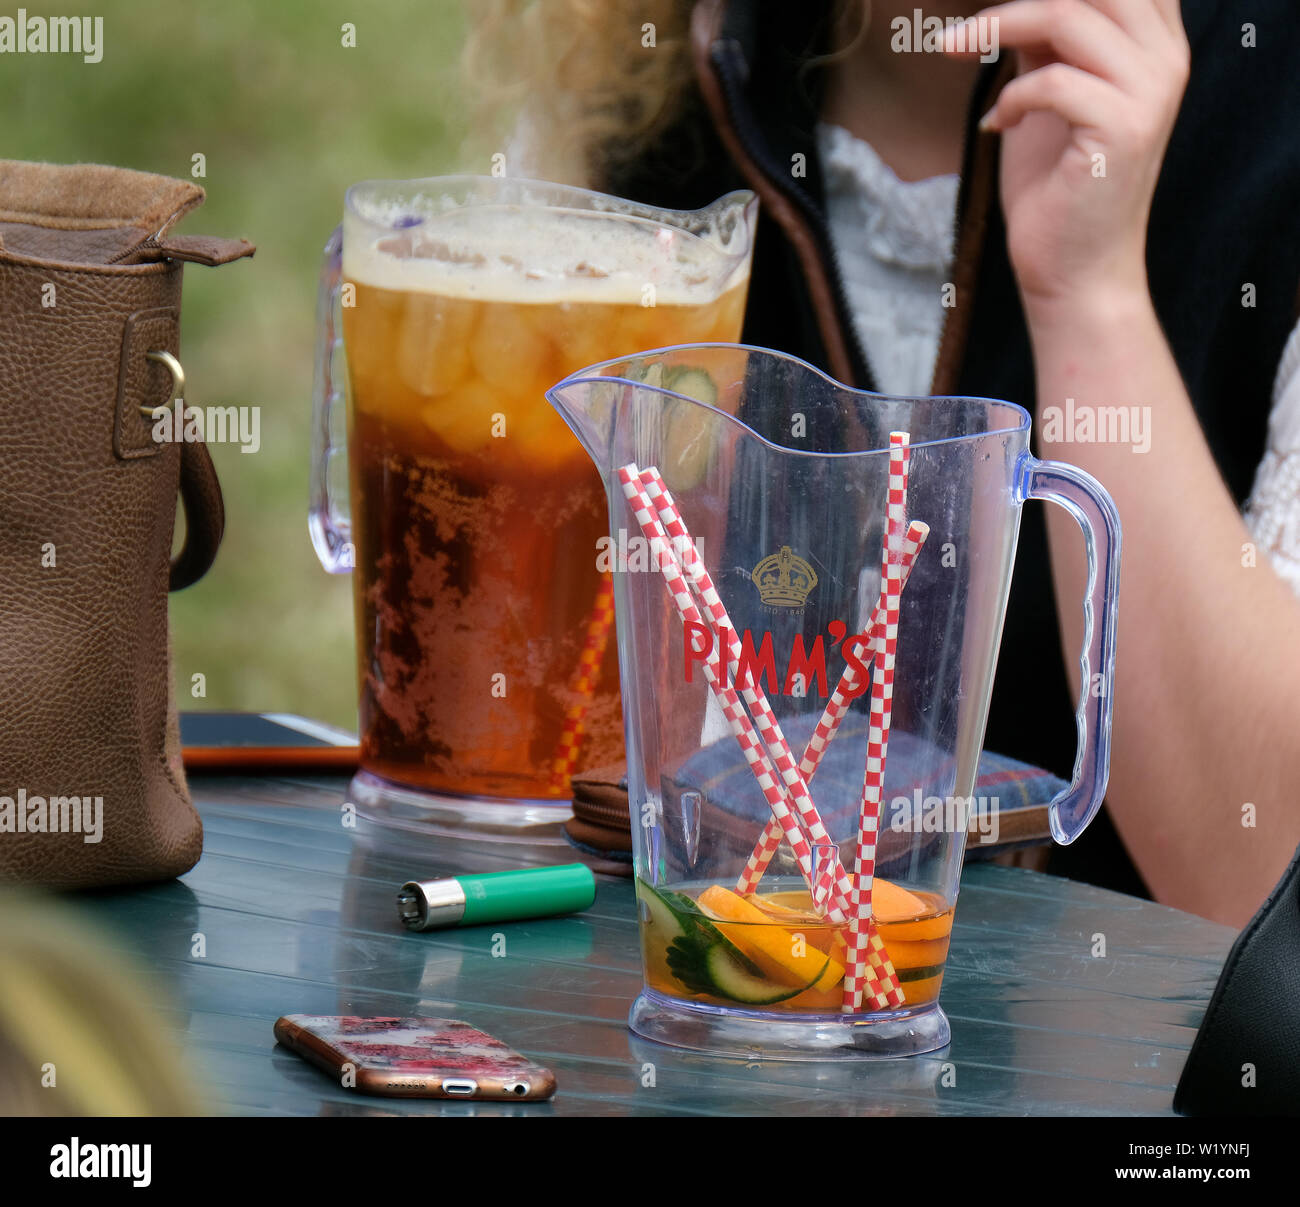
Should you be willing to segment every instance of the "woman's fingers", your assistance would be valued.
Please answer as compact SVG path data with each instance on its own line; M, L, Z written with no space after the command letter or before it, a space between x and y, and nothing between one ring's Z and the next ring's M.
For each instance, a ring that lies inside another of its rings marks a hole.
M1186 33L1182 20L1180 0L1153 0L1154 6L1168 28L1173 33L1185 44L1186 40Z
M1085 0L1093 7L1106 16L1144 47L1152 48L1169 37L1169 29L1165 19L1158 9L1158 0Z
M1009 82L1002 90L995 105L981 122L982 128L1006 131L1017 125L1027 114L1037 111L1052 111L1073 127L1098 130L1112 128L1115 114L1125 105L1125 98L1114 86L1088 72L1061 62L1054 62L1028 72Z
M1142 69L1138 45L1117 23L1087 0L1013 0L981 12L975 20L994 23L999 50L1008 47L1023 51L1042 53L1123 87L1131 87L1141 83ZM959 43L954 31L949 31L945 45L954 47ZM1152 0L1129 0L1133 3L1149 4Z
M1182 24L1178 0L1100 0L1086 0L1119 26L1148 54L1174 63L1185 62L1189 54L1186 35Z

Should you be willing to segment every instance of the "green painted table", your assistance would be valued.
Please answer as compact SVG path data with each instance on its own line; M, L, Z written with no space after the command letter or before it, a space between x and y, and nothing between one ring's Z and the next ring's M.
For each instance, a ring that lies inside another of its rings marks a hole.
M1234 932L1168 908L1028 871L982 864L966 868L942 996L952 1027L952 1045L941 1053L899 1061L838 1063L747 1062L699 1056L641 1041L624 1024L641 982L631 882L601 877L595 906L581 916L413 935L398 926L393 897L404 879L510 865L440 842L359 822L355 829L340 823L346 780L211 778L192 781L206 830L204 858L183 880L95 896L95 913L144 964L175 1006L168 1014L215 1112L274 1115L423 1114L772 1114L1154 1115L1170 1113L1173 1090ZM439 1102L365 1098L350 1093L273 1042L273 1020L286 1013L452 1016L466 1019L555 1070L560 1091L550 1104ZM506 935L504 957L492 953L495 932ZM205 956L191 955L194 934L204 935ZM1093 955L1097 935L1104 936L1105 956Z

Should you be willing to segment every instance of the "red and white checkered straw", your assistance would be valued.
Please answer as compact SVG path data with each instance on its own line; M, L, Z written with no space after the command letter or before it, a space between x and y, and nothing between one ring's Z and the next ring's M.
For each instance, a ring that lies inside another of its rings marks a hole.
M774 768L734 689L721 684L713 664L705 657L704 673L776 820L781 824L794 852L804 878L811 888L814 872L811 848L787 804ZM617 471L621 484L643 534L651 544L652 556L661 571L680 616L685 624L706 625L693 599L655 509L643 490L635 463L630 463ZM689 548L696 561L698 557L692 544ZM839 920L844 921L845 915L840 913Z
M685 569L688 580L703 602L705 612L718 639L721 656L738 663L742 654L742 644L702 560L695 549L689 533L657 469L651 467L641 471L640 480L647 496L656 508L666 530L686 552ZM753 720L781 776L810 844L814 846L834 846L813 802L777 719L761 687L756 683L737 683L740 694L753 711ZM836 894L828 909L832 917L851 908L853 885L839 860L837 851L824 862L829 867ZM814 881L809 881L810 892L816 892Z
M868 741L855 865L855 908L849 931L842 1009L846 1014L861 1010L870 952L879 935L871 924L872 889L877 836L891 719L901 586L901 557L904 535L909 454L908 433L894 432L891 437L886 528L882 542L882 582L885 588L886 612L883 649L877 658L871 689ZM891 992L890 1005L901 1006L905 1002L900 988L896 999Z
M804 825L799 835L804 844L813 843L824 853L814 881L804 874L814 900L833 923L843 922L842 908L853 909L852 896L854 890L840 862L837 845L832 842L800 776L788 744L759 684L742 686L742 694L754 711L756 723L785 781L787 794L793 802ZM720 642L723 634L729 634L727 658L738 663L743 647L671 496L657 470L652 467L640 473L640 482L687 559L687 580L704 603ZM901 985L872 919L866 921L870 941L866 950L870 970L864 973L865 986L880 1010L902 999Z
M864 653L862 673L852 664L847 666L805 748L799 768L806 782L810 783L830 742L857 695L867 666L882 648L886 611L885 585L882 581L878 602L862 644ZM770 820L757 843L738 882L736 891L743 895L756 891L761 878L783 839L783 832ZM929 526L921 521L913 521L904 542L900 590L906 585L914 561L929 534ZM815 901L819 892L824 894L823 875L814 891ZM823 864L823 872L829 874L829 865Z
M812 891L812 899L815 905L822 906L828 899L834 887L834 866L832 860L823 858ZM770 848L773 854L779 846L782 837L778 834L776 844ZM742 889L738 884L737 893L753 893L754 889ZM766 863L770 863L772 854L768 854ZM765 829L764 838L760 842L764 842L768 833ZM746 876L742 875L741 881L744 882Z
M852 702L861 692L862 681L868 664L883 651L888 609L884 582L864 645L871 655L862 660L862 670L851 664L847 666L828 703L822 718L806 746L801 765L806 780L814 774L831 739L849 710ZM929 525L921 521L912 521L904 538L901 564L899 568L899 594L905 588L915 561L930 532Z

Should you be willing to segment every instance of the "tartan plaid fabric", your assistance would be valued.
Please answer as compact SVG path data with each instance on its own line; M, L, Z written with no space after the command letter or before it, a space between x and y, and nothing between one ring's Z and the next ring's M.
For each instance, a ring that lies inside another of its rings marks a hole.
M693 754L664 787L671 796L688 789L702 794L708 825L717 825L735 834L737 843L753 843L771 815L735 740L730 734ZM974 795L981 798L1004 819L1002 841L991 845L967 844L967 859L987 857L1022 841L1016 828L1005 825L1006 815L1041 810L1067 784L1044 769L986 750L980 757ZM856 711L847 716L819 766L809 789L826 821L836 833L847 837L853 831L846 810L856 816L861 794L868 716ZM886 776L882 825L889 824L889 803L899 796L944 795L948 789L936 778L953 776L951 761L942 760L928 744L901 728L891 735L891 757ZM581 851L630 866L630 851L602 843L599 827L584 827L581 835L569 834L570 842ZM782 719L783 729L798 755L812 734L820 709L805 717ZM915 768L924 767L931 773L928 782L916 781ZM1033 827L1036 841L1046 834L1045 825Z
M861 798L868 716L855 712L847 716L823 757L809 790L828 825L845 838L851 831L846 814L856 818ZM739 817L753 818L760 826L767 821L766 807L735 741L729 735L694 754L673 778L680 787L689 787L703 794L714 806ZM903 795L911 799L918 788L924 796L948 794L954 771L952 761L937 754L929 743L904 730L893 731L890 758L886 771L881 826L886 826L893 800ZM986 750L980 757L974 795L986 798L989 807L1004 811L1044 805L1067 786L1061 779L1042 769ZM805 717L782 720L783 729L796 752L801 752L821 715L819 710ZM918 767L929 773L918 779Z

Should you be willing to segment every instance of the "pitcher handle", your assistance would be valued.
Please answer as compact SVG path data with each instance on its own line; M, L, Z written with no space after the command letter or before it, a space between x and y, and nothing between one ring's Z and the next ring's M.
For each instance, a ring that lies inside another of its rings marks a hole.
M328 573L349 573L355 561L346 473L346 384L340 310L342 243L342 226L334 230L325 246L318 293L311 441L309 529L317 556Z
M1048 804L1052 837L1059 844L1073 843L1101 807L1108 783L1121 548L1121 530L1118 512L1110 496L1095 478L1075 466L1055 461L1041 461L1026 453L1022 459L1019 476L1021 499L1031 498L1054 502L1070 513L1079 524L1085 539L1088 573L1084 602L1084 631L1080 658L1081 688L1076 713L1078 746L1071 785Z

